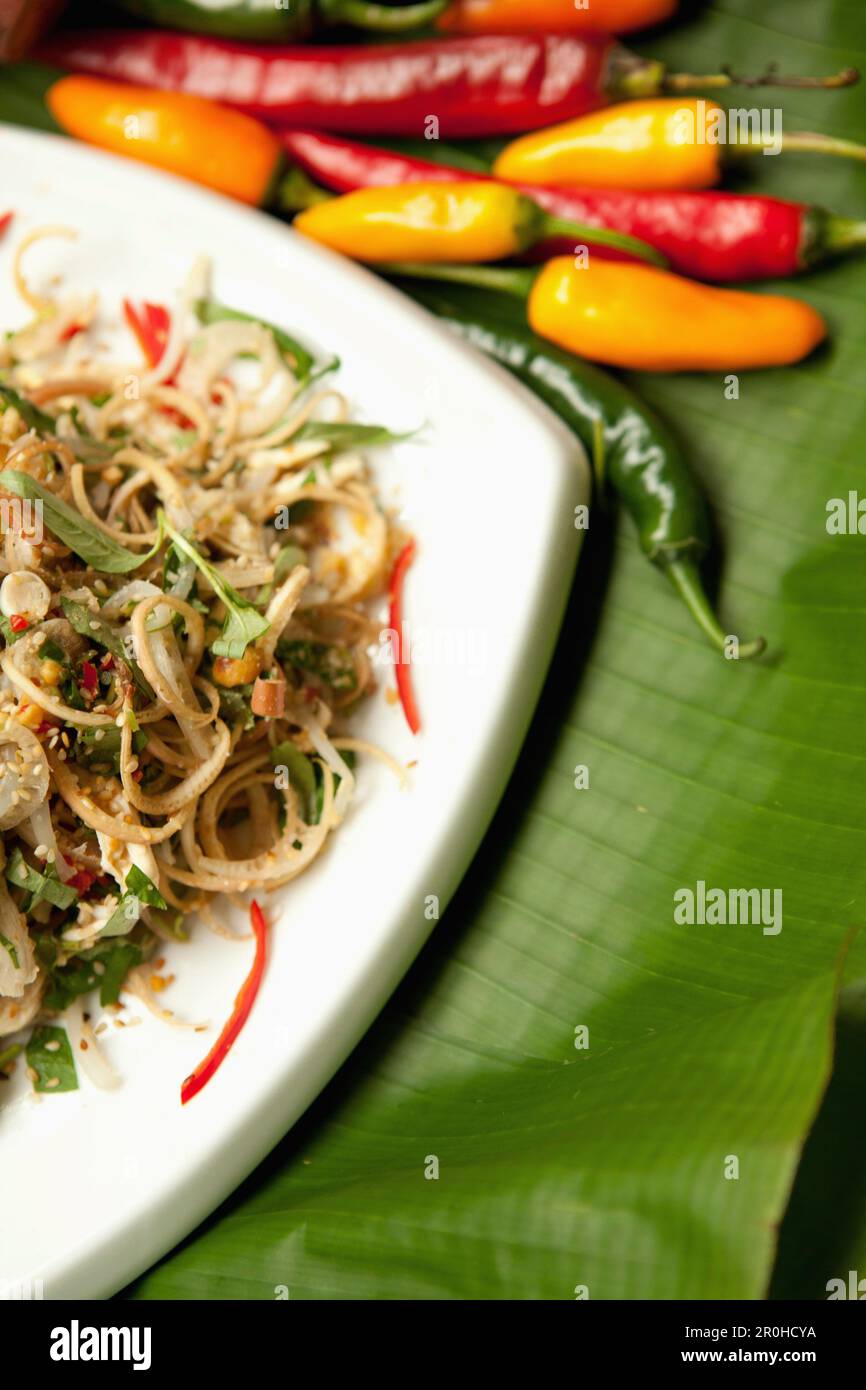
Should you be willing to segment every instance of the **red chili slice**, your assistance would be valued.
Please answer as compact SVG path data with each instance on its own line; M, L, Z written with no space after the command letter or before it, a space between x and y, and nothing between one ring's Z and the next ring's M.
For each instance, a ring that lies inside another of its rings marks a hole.
M130 300L124 298L123 305L124 316L128 325L136 337L149 366L154 367L161 360L169 335L171 323L169 312L160 305L144 302L140 311L136 309Z
M92 663L88 661L83 661L81 669L82 675L81 684L83 689L90 694L95 694L99 688L99 680L96 666Z
M251 905L251 922L256 941L255 955L251 969L236 997L232 1013L213 1046L203 1060L183 1082L181 1088L181 1103L185 1104L201 1091L222 1064L247 1021L261 983L265 969L267 925L258 903L254 900Z
M397 558L389 584L390 611L389 624L391 631L397 635L397 653L395 665L396 683L402 707L411 732L416 735L420 730L421 724L411 678L409 654L403 652L402 623L403 601L403 586L406 574L415 557L416 547L415 541L411 540L403 548Z
M25 631L30 626L28 621L23 615L15 614L9 618L10 626L13 632L18 633Z

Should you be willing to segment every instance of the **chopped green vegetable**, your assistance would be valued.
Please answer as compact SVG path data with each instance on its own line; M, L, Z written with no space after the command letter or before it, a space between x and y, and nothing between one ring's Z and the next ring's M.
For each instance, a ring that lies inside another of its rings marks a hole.
M34 1088L37 1092L66 1092L78 1089L77 1075L69 1039L64 1029L56 1026L43 1026L34 1030L26 1046L26 1058L28 1067L35 1073Z
M221 636L211 644L211 649L216 655L236 659L243 657L247 646L268 630L270 625L252 603L242 597L184 535L175 530L160 511L160 524L172 539L175 546L195 564L208 579L215 592L226 607L227 613Z
M95 644L107 650L129 668L133 681L147 700L152 701L156 698L152 689L134 658L127 654L120 634L110 623L81 604L61 594L60 602L65 616L75 631Z
M0 947L6 950L12 962L13 966L16 970L19 968L19 959L17 950L13 943L0 931Z
M314 365L314 360L308 351L284 330L261 318L228 307L211 300L200 299L195 302L195 312L200 322L205 325L227 320L257 323L272 333L275 341L281 352L290 356L294 362L294 369L299 379L304 380L310 376Z
M117 1002L127 972L144 960L144 950L140 944L126 939L110 938L97 942L95 946L81 953L67 965L52 970L44 1002L46 1008L61 1012L78 996L99 987L101 1004L105 1006Z
M252 692L252 685L248 684L231 688L219 687L220 707L220 714L226 718L232 725L242 719L244 731L255 726L255 717L252 713L250 703Z
M312 824L316 791L316 775L314 765L310 759L305 755L290 741L286 741L271 749L271 760L276 768L285 767L291 785L303 800L305 809L305 819Z
M341 645L307 641L302 639L291 639L278 642L276 650L278 657L292 666L309 672L318 677L333 690L339 692L353 692L357 687L357 672L349 649Z
M0 1072L4 1071L15 1058L24 1050L23 1045L19 1043L14 1043L0 1050Z
M44 874L26 864L20 849L16 848L10 856L5 869L5 877L13 885L23 889L32 895L30 907L40 900L44 900L59 908L69 908L75 901L77 895L75 889L60 882L53 869L49 875Z
M105 573L125 573L137 568L158 553L163 541L160 534L151 550L140 554L134 554L106 535L74 509L50 492L29 475L15 470L0 471L0 485L16 495L42 504L44 525L90 566Z
M257 603L264 606L269 602L273 592L288 576L292 569L299 565L305 565L308 561L308 556L305 550L293 544L286 544L280 550L275 561L273 578L271 582L262 587L257 597Z

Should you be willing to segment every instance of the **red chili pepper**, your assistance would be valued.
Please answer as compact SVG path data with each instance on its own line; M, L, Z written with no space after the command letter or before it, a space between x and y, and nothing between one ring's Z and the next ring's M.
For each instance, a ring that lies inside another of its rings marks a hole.
M236 997L232 1013L213 1046L203 1060L183 1082L181 1088L181 1103L185 1104L201 1091L222 1064L240 1033L249 1016L263 977L265 965L267 925L258 903L254 900L251 905L251 922L256 941L254 960L249 973Z
M149 366L154 367L162 357L169 334L171 325L170 315L164 307L144 301L141 311L136 310L130 300L124 299L123 304L124 316L128 325L136 337Z
M68 881L68 885L74 888L78 893L82 895L86 894L96 879L96 875L86 869L81 869L74 874Z
M98 691L99 685L99 681L97 669L95 665L88 661L83 661L81 668L82 677L81 680L81 686L88 694L94 694Z
M404 547L398 556L393 569L389 585L389 598L390 602L389 625L391 632L396 634L398 649L395 664L395 673L398 692L407 723L412 733L417 735L421 726L410 673L410 657L403 649L403 625L402 621L403 599L403 587L405 576L415 557L416 547L415 541L411 540Z
M627 233L661 250L677 273L717 283L789 276L823 260L866 244L866 223L838 217L818 208L768 197L720 192L670 192L586 189L565 190L518 185L552 215ZM280 135L287 153L311 177L339 194L376 186L397 186L413 182L480 180L486 175L369 146L318 131L285 130ZM541 259L571 249L570 244L553 240L533 248L532 259ZM599 245L597 254L619 259L622 254Z
M10 627L14 633L19 633L27 630L29 626L29 621L22 615L14 614L9 618Z
M204 96L266 119L346 131L422 135L435 115L439 135L465 136L523 132L555 123L633 95L646 97L681 88L661 63L633 55L609 37L571 34L488 34L377 45L315 46L256 45L169 30L103 30L58 31L39 46L38 57L79 72ZM723 87L739 79L717 73L707 78L688 76L688 90ZM773 74L774 84L786 81Z
M14 213L10 211L0 216L0 234L4 233L13 219Z
M101 658L100 665L103 670L111 670L114 666L114 656L109 651Z

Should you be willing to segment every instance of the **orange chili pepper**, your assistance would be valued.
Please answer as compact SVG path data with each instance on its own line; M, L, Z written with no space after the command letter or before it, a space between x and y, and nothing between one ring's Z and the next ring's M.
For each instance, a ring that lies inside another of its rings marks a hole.
M61 129L83 141L168 170L251 205L261 205L269 199L283 165L282 149L276 136L257 120L200 97L72 74L59 80L48 91L46 101Z
M295 220L295 228L315 240L356 259L372 263L406 259L422 262L475 263L516 256L547 236L571 236L576 242L609 245L656 263L665 263L658 252L629 235L553 217L520 191L491 181L467 182L424 183L362 189L323 202L301 213Z
M787 365L805 358L826 336L826 324L813 307L792 297L735 291L699 283L653 267L593 257L584 267L569 257L557 257L536 272L512 268L492 267L390 265L389 273L468 283L505 291L526 299L529 324L539 335L583 358L621 368L648 371L733 371Z
M677 8L678 0L589 0L588 4L579 7L574 0L453 0L452 4L437 21L438 28L449 33L469 34L478 33L516 33L557 31L561 32L618 34L652 26L672 16Z
M866 160L866 146L808 132L783 132L760 128L755 115L747 113L747 119L733 118L715 103L696 97L662 97L627 102L515 139L500 154L493 167L494 176L513 182L562 187L569 186L672 190L709 188L720 180L727 161L741 155L760 154L765 150L819 152Z

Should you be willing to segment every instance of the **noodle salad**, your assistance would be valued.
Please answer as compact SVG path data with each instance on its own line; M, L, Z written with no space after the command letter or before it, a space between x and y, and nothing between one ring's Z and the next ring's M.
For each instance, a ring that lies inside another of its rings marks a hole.
M71 233L54 226L29 233L15 253L15 283L35 317L0 346L0 633L0 1071L8 1071L21 1051L36 1091L75 1089L78 1062L99 1085L117 1084L91 1023L91 1009L116 1007L122 990L137 994L152 1011L177 1022L158 1002L162 943L186 939L192 913L224 932L212 909L215 897L276 890L308 869L344 816L353 792L355 754L385 755L350 734L350 715L376 684L370 650L379 632L369 602L391 595L411 556L377 497L362 449L396 438L385 428L351 422L346 401L325 379L337 362L321 364L283 330L213 301L206 260L195 263L176 309L124 301L123 315L137 342L133 365L100 355L97 296L46 298L29 288L21 258L35 238ZM195 1092L220 1063L250 1010L264 961L264 917L253 903L256 961L223 1032L199 1072Z

